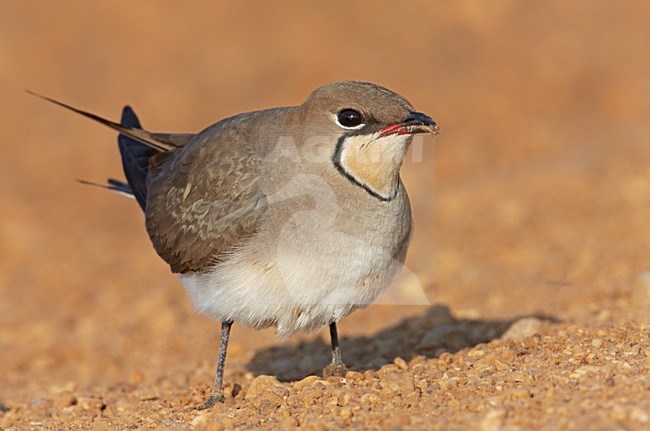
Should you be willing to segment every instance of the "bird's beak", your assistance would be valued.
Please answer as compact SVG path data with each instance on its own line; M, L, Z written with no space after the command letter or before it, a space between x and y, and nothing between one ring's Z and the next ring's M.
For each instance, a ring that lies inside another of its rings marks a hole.
M380 131L379 137L396 134L397 135L428 133L436 135L440 132L438 125L428 115L417 112L410 112L409 116L401 122L389 125Z

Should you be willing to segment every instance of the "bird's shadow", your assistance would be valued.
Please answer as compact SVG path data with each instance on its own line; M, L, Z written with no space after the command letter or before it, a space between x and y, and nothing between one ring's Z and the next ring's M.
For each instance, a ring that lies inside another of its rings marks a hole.
M522 317L504 320L459 319L454 317L447 306L434 305L421 314L406 319L395 325L385 329L372 336L343 337L340 342L344 360L349 369L358 371L375 370L399 357L407 361L419 355L429 358L434 358L445 352L453 353L501 337L510 326ZM313 374L321 374L331 357L329 344L319 338L294 345L280 345L259 351L247 365L248 370L257 375L266 374L275 376L282 381L296 381ZM541 315L525 316L534 317L543 321L558 322L554 317Z

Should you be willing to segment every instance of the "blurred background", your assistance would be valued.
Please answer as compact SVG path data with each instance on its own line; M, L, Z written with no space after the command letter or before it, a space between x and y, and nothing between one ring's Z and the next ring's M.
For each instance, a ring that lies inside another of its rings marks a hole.
M75 178L101 181L110 176L122 177L114 132L25 94L26 88L115 120L125 103L134 106L147 129L162 132L196 132L221 118L245 111L299 104L316 86L343 79L372 81L400 93L441 125L442 135L424 141L422 163L407 162L401 172L412 202L416 227L407 263L432 304L448 306L453 315L475 319L506 319L538 312L585 325L645 319L648 303L636 280L650 265L650 25L650 2L571 1L245 2L23 1L0 2L0 324L0 389L15 394L72 381L84 385L124 380L137 381L201 366L204 373L196 381L209 381L217 346L218 326L195 313L180 284L154 252L143 228L143 216L134 201L76 183ZM370 336L426 308L379 305L354 314L340 324L343 337ZM238 326L233 330L229 373L244 368L257 351L280 343L271 330L257 332ZM288 344L318 337L313 335L293 338Z

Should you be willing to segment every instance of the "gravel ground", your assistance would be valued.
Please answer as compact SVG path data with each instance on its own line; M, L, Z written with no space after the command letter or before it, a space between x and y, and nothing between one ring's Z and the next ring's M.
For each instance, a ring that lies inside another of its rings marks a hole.
M398 356L391 362L375 367L370 362L359 362L359 371L348 371L344 378L312 375L302 360L290 360L292 371L310 376L281 382L277 377L249 372L228 373L227 401L209 411L196 410L206 395L206 386L211 369L205 366L181 375L167 369L150 382L135 374L127 380L97 387L80 386L73 381L39 390L7 403L0 423L4 429L36 428L101 430L147 428L183 430L218 430L259 427L282 429L297 427L312 430L339 429L479 429L483 430L522 429L644 429L650 421L648 411L650 327L631 324L611 325L589 328L571 324L556 325L533 317L516 320L500 337L481 343L477 338L493 335L494 327L486 329L483 322L450 318L449 322L426 332L415 347L412 337L407 338L408 350L416 353L408 360ZM428 314L390 330L397 337L372 342L365 349L376 358L382 354L382 343L400 343L399 334L418 332L416 325L430 323ZM290 357L304 358L312 350L308 344L294 347ZM457 351L453 346L468 346Z
M648 2L413 2L407 6L376 2L335 3L325 6L275 2L231 5L113 2L89 3L79 0L56 4L43 1L0 3L0 88L2 97L0 183L0 430L227 430L232 429L533 430L646 430L650 428L650 125L650 57L641 54L650 43ZM410 194L416 226L405 274L396 281L394 292L376 305L348 316L339 326L343 356L350 370L344 377L322 377L329 358L327 330L281 341L272 333L234 325L226 368L227 401L209 411L196 411L210 389L219 334L218 325L195 313L180 284L151 249L134 202L73 183L72 178L102 179L120 173L114 134L23 94L26 87L115 119L124 103L133 104L147 127L159 131L195 131L232 113L300 102L311 89L323 83L349 77L376 81L400 92L441 124L443 134L416 147L402 173Z

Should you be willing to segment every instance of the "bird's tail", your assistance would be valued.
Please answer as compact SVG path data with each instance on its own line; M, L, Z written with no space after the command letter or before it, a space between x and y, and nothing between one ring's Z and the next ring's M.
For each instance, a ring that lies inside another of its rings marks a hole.
M135 198L133 191L130 186L126 183L122 181L111 178L108 178L106 184L103 184L81 179L77 179L78 182L82 184L100 188L118 193L131 198Z
M128 106L124 107L121 120L119 124L47 97L28 91L31 94L93 120L120 132L118 143L127 183L112 179L108 179L107 184L99 184L87 181L79 181L85 184L92 185L134 197L144 211L146 206L147 196L147 180L149 169L149 159L156 154L171 151L183 145L192 135L176 135L154 134L143 130L139 121L133 110Z
M120 192L126 189L122 186L127 186L143 210L146 208L147 196L147 181L149 170L149 159L161 151L145 145L126 134L122 133L118 136L118 145L122 160L123 168L128 184L121 183L117 186L115 180L108 179L109 186L120 188ZM136 129L142 130L140 122L135 113L129 106L124 106L122 114L121 125L127 127L131 130Z

